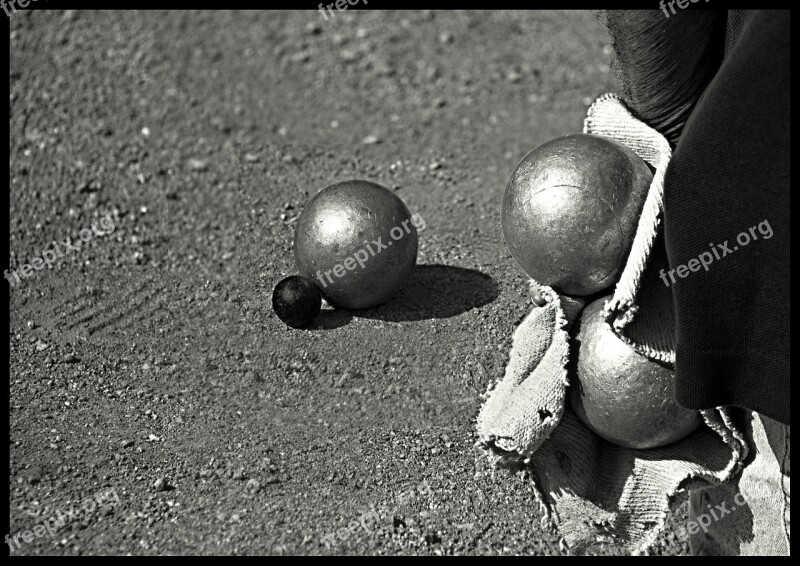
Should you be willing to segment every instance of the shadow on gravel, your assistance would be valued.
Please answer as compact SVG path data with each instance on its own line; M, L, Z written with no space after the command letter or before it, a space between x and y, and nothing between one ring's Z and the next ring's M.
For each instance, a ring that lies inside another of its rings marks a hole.
M406 285L391 299L386 303L377 307L349 312L356 317L398 322L452 317L489 303L496 299L499 293L497 286L491 277L475 270L441 265L418 265Z
M345 326L352 320L353 316L350 311L337 309L323 309L313 322L311 326L305 329L311 331L323 331L335 329Z

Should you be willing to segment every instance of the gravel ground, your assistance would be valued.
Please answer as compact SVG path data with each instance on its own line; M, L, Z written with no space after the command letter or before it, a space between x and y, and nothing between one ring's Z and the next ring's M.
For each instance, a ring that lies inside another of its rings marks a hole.
M326 22L318 12L135 13L20 12L10 18L10 269L14 269L94 224L92 238L58 257L53 268L36 271L10 291L10 533L31 529L59 511L78 510L62 528L20 543L13 554L563 554L553 534L542 530L529 481L522 474L492 470L473 446L475 418L486 386L503 374L513 329L530 307L523 277L504 247L499 216L502 193L512 168L525 152L548 139L580 129L587 105L598 95L615 89L607 51L590 12L345 12ZM382 307L351 313L325 309L310 330L290 330L271 313L271 290L277 281L293 272L293 225L308 198L327 185L350 178L368 178L391 188L425 221L416 273L400 294ZM77 509L101 491L115 496L90 510Z

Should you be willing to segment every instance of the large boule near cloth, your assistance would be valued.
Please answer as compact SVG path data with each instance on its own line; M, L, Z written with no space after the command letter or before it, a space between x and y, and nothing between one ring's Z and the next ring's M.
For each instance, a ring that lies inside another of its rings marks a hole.
M609 296L594 301L585 308L573 330L577 344L577 360L570 378L569 399L570 405L582 422L597 435L612 443L626 448L645 449L660 447L681 440L697 428L701 421L700 413L678 406L673 397L674 372L637 352L617 335L605 320L603 309Z
M504 237L511 254L526 274L540 284L549 285L562 294L583 296L595 294L613 285L618 279L627 259L652 177L650 167L631 150L612 139L592 134L570 134L545 143L528 153L515 168L506 188L502 208L502 226Z

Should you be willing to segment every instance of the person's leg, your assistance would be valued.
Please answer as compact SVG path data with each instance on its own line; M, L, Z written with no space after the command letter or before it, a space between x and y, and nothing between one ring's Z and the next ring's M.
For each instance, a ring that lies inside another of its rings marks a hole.
M738 479L733 483L710 489L693 491L690 495L689 518L689 528L693 523L697 526L689 529L691 554L700 555L789 555L789 530L790 476L789 427L763 416L749 412L743 412L746 425L746 434L754 451Z

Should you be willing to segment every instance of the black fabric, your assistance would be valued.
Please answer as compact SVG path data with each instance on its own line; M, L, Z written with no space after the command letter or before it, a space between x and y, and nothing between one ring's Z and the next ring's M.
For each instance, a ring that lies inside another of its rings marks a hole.
M730 404L753 410L790 425L789 341L790 235L789 182L789 11L759 11L749 14L725 60L692 113L677 144L665 178L665 236L671 271L663 279L672 288L677 320L675 399L683 406L697 410ZM704 253L707 268L690 261ZM744 232L750 241L742 246Z

